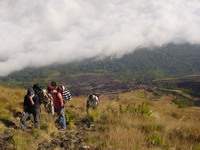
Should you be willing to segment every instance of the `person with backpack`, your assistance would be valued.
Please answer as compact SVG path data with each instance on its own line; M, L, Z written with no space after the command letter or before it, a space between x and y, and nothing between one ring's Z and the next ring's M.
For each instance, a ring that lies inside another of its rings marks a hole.
M66 89L68 88L63 85L59 85L57 88L57 92L58 90L62 95L64 104L65 102L66 104L66 102L71 100L72 98L72 96L69 90L70 89Z
M58 82L54 81L51 81L51 85L53 88L53 92L57 93L55 92L57 92Z
M41 105L43 101L43 98L44 94L41 86L37 83L33 85L33 89L36 95L38 95L39 99L39 104Z
M47 91L45 90L43 91L44 95L43 98L43 102L45 109L47 112L49 114L53 116L54 114L54 110L53 97L52 98L51 93L52 89L47 87Z
M96 109L97 108L98 108L99 103L100 99L100 96L94 93L92 94L90 94L87 99L86 108L87 113L90 108Z
M63 99L62 94L59 88L58 90L57 88L57 92L54 92L54 87L52 86L48 86L48 89L52 89L50 91L53 98L54 107L54 111L58 114L59 118L59 120L61 128L58 129L61 130L65 130L66 128L66 124L65 111Z
M21 128L23 130L25 130L27 128L26 125L26 121L31 114L33 115L34 119L34 123L36 128L40 129L39 118L40 120L39 116L40 110L40 101L39 97L35 92L32 87L31 87L27 89L27 93L24 98L23 109L22 116L20 120Z

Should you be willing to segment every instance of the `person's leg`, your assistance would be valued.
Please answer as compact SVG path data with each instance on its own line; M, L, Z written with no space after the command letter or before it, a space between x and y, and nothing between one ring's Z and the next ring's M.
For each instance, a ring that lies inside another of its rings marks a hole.
M97 100L95 104L95 109L97 109L99 104Z
M86 107L86 111L88 114L89 106L89 101L87 101Z
M21 117L20 121L21 129L24 130L26 129L26 122L27 118L31 115L27 112L25 112L25 114Z
M63 107L60 111L59 119L60 121L61 129L66 129L66 121L65 114L65 110Z
M51 99L50 104L50 109L51 115L54 115L54 111L55 113L54 109L53 102Z
M34 123L36 128L40 129L40 125L39 120L40 122L40 115L39 117L40 112L40 108L36 108L33 113L34 119Z

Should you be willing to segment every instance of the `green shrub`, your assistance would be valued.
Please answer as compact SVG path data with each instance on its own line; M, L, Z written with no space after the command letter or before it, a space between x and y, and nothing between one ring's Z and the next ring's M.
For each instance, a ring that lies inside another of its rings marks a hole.
M17 135L17 134L13 136L13 140L15 147L16 150L26 150L31 147L30 146L30 144L29 146L30 142L32 142L30 138L25 136L26 135L20 135L22 134Z
M90 108L87 114L87 116L88 120L93 122L99 120L101 116L99 111L96 110L92 110Z
M76 119L77 121L78 116L76 114L68 112L67 110L65 114L66 120L67 125L68 124L72 124L75 123Z
M179 108L185 108L190 107L194 105L194 104L195 103L190 100L186 98L180 97L178 97L174 100L172 101L179 106L177 107Z
M166 141L165 138L160 135L155 135L157 134L153 135L152 135L147 138L147 142L149 146L163 146L164 145Z
M144 124L146 125L141 125L140 129L146 133L148 133L157 132L155 131L159 132L163 131L164 127L163 125L149 124Z
M39 136L41 135L41 130L37 129L33 129L32 132L32 134L36 139L40 137Z
M48 128L48 123L43 121L40 121L40 126L41 130L47 130Z
M129 104L126 108L125 112L131 113L135 113L140 115L144 117L148 117L152 114L151 113L149 106L143 103L141 104L136 106L135 104L131 105Z

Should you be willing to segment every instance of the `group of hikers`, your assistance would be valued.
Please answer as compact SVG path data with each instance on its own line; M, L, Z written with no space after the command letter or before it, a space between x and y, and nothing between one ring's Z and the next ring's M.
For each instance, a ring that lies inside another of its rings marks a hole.
M60 126L59 130L65 130L66 128L65 108L64 106L65 102L72 99L72 97L70 92L66 87L62 85L58 85L57 81L52 81L51 84L46 89L42 89L42 88L38 83L33 85L34 86L27 89L27 93L24 98L23 109L22 114L20 119L21 129L24 130L27 128L26 123L26 121L29 117L32 114L34 118L34 122L35 128L41 129L40 128L40 111L41 113L40 104L44 104L45 109L49 114L54 115L55 112L58 115ZM87 113L89 109L90 108L97 108L99 103L100 97L101 96L94 93L89 95L87 99L86 107Z

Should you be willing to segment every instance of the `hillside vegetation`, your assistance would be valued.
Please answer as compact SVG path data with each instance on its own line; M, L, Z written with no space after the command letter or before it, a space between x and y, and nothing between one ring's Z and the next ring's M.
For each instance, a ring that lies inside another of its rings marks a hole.
M149 81L160 78L165 78L180 77L180 76L196 74L200 73L200 46L198 45L183 44L181 45L168 44L160 48L144 49L139 49L133 53L128 54L118 59L114 58L107 58L99 60L93 59L86 60L84 61L61 65L62 64L55 64L51 66L39 68L27 68L23 70L18 72L14 72L8 76L0 79L2 84L12 87L27 87L33 83L33 82L37 82L45 84L49 82L53 76L60 76L64 77L69 76L80 75L89 73L110 76L122 81L137 81L142 82Z
M85 111L86 97L84 96L75 97L65 105L67 112L66 118L68 123L66 131L59 131L57 128L56 117L49 116L44 110L44 106L42 104L41 121L41 128L40 130L33 128L32 117L27 123L29 128L25 131L20 130L19 121L20 114L22 107L23 98L26 92L24 89L13 89L0 87L0 107L0 149L34 150L39 149L51 150L56 149L60 150L65 149L80 149L87 145L90 149L103 150L120 150L124 149L143 150L149 149L155 150L164 149L173 150L171 149L181 150L185 149L190 150L200 150L200 107L180 107L172 102L177 97L171 94L157 93L144 90L136 90L126 93L110 94L102 96L98 110L90 110L88 114Z

